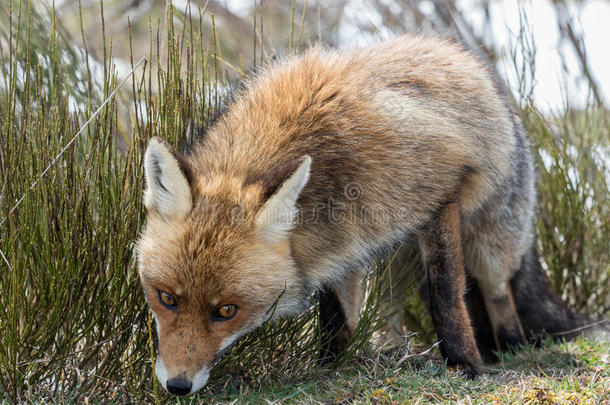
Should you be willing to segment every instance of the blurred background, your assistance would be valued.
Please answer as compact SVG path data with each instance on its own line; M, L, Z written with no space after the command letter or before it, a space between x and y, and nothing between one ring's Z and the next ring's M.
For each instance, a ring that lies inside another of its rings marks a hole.
M252 67L255 48L253 41L254 23L257 23L257 42L265 57L285 54L290 45L299 48L317 41L343 47L368 43L376 39L394 36L404 32L432 33L456 37L492 63L514 90L518 90L521 73L515 71L513 56L520 51L522 37L527 35L534 58L533 97L538 107L547 111L560 109L566 106L582 108L591 101L603 102L610 92L610 55L607 51L607 22L610 17L610 3L606 0L545 0L527 1L505 0L357 0L303 1L253 0L199 1L177 0L172 2L178 20L190 13L196 18L200 12L215 15L222 58L242 70ZM156 28L162 22L167 2L160 0L106 0L103 7L106 20L106 34L113 36L116 64L124 68L128 63L128 24L130 20L135 59L147 54L150 27ZM79 5L78 0L47 0L49 5L55 4L57 15L73 40L74 47L82 46L79 22L81 11L84 19L84 36L93 55L101 56L100 1L86 0ZM211 18L204 18L203 23L207 46L211 40Z

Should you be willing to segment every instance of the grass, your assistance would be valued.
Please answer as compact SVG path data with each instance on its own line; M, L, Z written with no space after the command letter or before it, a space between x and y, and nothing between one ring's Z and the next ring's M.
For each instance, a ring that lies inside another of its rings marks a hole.
M368 352L353 358L340 369L325 368L303 374L273 371L258 376L235 373L224 374L222 381L217 381L211 390L190 398L164 398L163 403L183 405L205 403L232 404L247 403L252 404L289 403L310 404L392 404L415 403L522 404L602 404L610 402L610 343L596 343L586 339L556 344L550 341L545 342L541 348L525 348L515 354L504 354L501 362L487 367L487 373L475 381L465 380L459 371L446 366L438 353L416 355L403 348L388 352ZM62 403L80 398L70 395L58 399L46 398L51 403ZM109 403L123 403L118 399L110 399ZM84 401L94 401L94 397L85 397ZM410 356L408 360L400 361L406 355Z
M113 61L113 37L102 35L102 53L96 60L83 41L77 47L54 14L20 0L0 4L0 252L0 397L3 401L70 402L176 402L161 391L152 375L154 328L138 282L133 244L145 219L141 200L143 184L142 153L149 137L160 135L174 145L185 147L194 140L184 138L188 123L205 128L233 90L225 90L215 31L208 46L200 27L212 17L200 11L199 21L175 15L172 6L159 27L151 22L146 66L134 75L42 178L41 174L120 82ZM402 353L376 353L369 344L372 331L384 317L380 277L384 277L384 262L371 277L372 292L350 351L331 368L321 369L316 362L319 345L316 308L303 316L268 325L241 342L215 369L209 389L197 397L197 401L222 402L241 401L332 402L453 401L457 399L482 402L538 399L552 401L551 395L590 395L602 402L608 389L608 347L582 341L524 351L504 359L501 371L472 382L466 382L435 357L417 356L396 366ZM539 242L546 268L555 288L577 308L599 316L610 314L610 278L609 129L606 111L594 105L584 111L567 111L554 117L542 117L526 99L514 97L523 101L521 115L540 155L540 189ZM428 340L433 339L429 322L416 295L406 303L406 322ZM291 26L291 42L300 37Z
M584 338L575 341L556 344L547 341L542 348L526 348L516 354L504 355L500 363L487 368L488 373L477 380L465 381L459 371L446 367L437 353L413 357L399 364L400 359L406 354L399 350L387 353L374 352L354 358L340 370L325 370L304 377L297 374L270 377L255 381L232 376L225 379L224 385L213 392L199 396L193 400L172 400L171 403L189 404L202 402L213 403L249 403L253 404L286 403L334 404L339 403L380 404L417 403L483 403L512 404L516 403L567 404L597 404L610 402L610 344L594 343Z

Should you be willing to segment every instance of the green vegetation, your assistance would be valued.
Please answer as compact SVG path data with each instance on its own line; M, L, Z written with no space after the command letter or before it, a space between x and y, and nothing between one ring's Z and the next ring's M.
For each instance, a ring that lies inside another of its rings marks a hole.
M504 355L502 362L487 368L488 375L474 381L465 381L458 371L446 367L438 357L426 355L410 357L408 361L400 361L407 353L398 352L382 353L368 353L353 359L350 364L340 370L328 370L302 378L299 374L278 375L242 384L228 378L223 387L196 400L179 402L185 404L197 401L232 403L233 401L260 404L271 402L324 404L335 403L386 404L457 402L506 404L525 403L558 404L596 404L610 402L610 344L594 344L587 340L579 340L555 345L548 341L542 349L527 348L515 355Z
M141 200L143 185L141 159L148 138L159 134L178 147L194 141L183 137L188 123L205 127L236 86L226 87L223 66L232 63L221 58L220 40L212 28L213 17L200 6L196 18L180 14L169 6L165 20L149 23L147 63L137 69L72 144L71 140L122 80L113 64L113 41L100 17L102 33L97 59L89 51L83 20L78 17L81 42L78 46L54 13L24 0L10 0L0 5L0 293L0 398L7 401L76 402L160 402L169 398L157 385L152 373L154 328L138 280L133 244L145 218ZM474 402L610 402L609 347L581 341L526 350L505 358L487 377L467 383L434 356L413 356L401 362L404 352L378 353L369 344L372 332L385 316L380 301L384 263L371 276L371 289L363 321L348 353L331 367L321 370L316 361L319 344L316 309L302 317L269 325L239 343L214 371L210 388L195 398L212 402L281 400L312 403L355 400L365 403L387 403L416 400L450 402L468 397ZM540 191L539 242L547 271L555 287L576 308L597 315L610 315L610 204L608 200L610 126L607 113L596 104L584 111L569 111L554 117L543 117L535 109L523 89L521 116L540 154ZM425 337L433 336L416 295L407 302L407 321ZM303 25L295 14L283 20L291 43L301 40Z

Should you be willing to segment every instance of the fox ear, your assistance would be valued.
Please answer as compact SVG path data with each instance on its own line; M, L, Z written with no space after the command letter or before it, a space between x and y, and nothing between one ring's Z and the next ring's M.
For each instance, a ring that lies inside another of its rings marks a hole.
M292 160L261 179L265 194L268 198L256 218L259 234L264 241L270 243L276 243L288 237L295 224L298 214L297 200L309 178L311 163L311 158L306 155L298 159Z
M155 137L150 140L144 156L144 165L146 181L146 189L144 197L144 203L150 213L155 213L161 216L164 220L179 219L185 218L192 206L192 199L191 190L188 179L190 172L186 163L170 146L159 138Z

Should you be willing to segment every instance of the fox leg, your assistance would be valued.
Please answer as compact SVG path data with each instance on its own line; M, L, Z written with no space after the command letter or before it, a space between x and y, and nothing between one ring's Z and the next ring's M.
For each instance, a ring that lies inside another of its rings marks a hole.
M324 363L331 361L336 357L339 352L345 349L358 324L361 304L362 300L362 290L361 285L363 274L358 271L347 276L342 283L324 289L319 295L319 304L320 318L322 333L322 347L320 355L320 360Z
M450 202L443 207L440 212L423 231L420 235L420 246L428 276L430 314L433 320L440 344L441 353L450 364L464 367L468 378L474 378L481 373L481 357L477 347L464 299L465 276L460 231L460 217L458 203Z
M494 287L482 285L481 290L492 327L497 348L502 351L507 351L511 346L522 345L526 343L526 339L516 308L510 283L508 282L498 282Z
M515 236L517 225L503 223L495 217L499 216L491 209L487 211L487 218L480 219L474 224L464 224L464 249L466 261L466 266L471 276L476 280L489 321L496 350L505 351L511 347L527 343L514 298L510 280L520 262L518 254L519 245L510 239L520 240ZM528 297L528 301L536 297Z
M387 314L388 319L382 327L376 331L374 336L377 346L383 349L390 349L404 344L406 331L403 319L404 306L404 302L408 288L408 280L405 268L408 264L409 259L412 259L413 246L405 241L390 257L390 261L388 265L387 274L383 277L380 291L383 295L380 310L382 314Z

